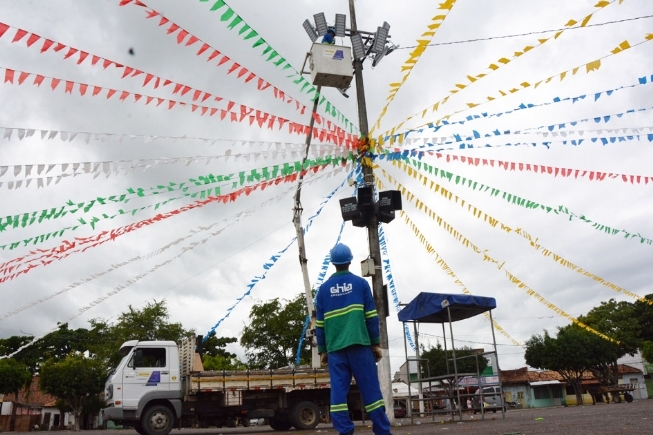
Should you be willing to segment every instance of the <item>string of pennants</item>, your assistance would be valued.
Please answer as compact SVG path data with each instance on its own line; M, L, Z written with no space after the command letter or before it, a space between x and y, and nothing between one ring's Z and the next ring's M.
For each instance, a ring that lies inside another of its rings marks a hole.
M447 163L456 162L466 163L467 165L489 167L506 171L531 172L556 177L580 179L581 178L591 181L603 181L607 179L620 180L626 183L635 184L646 184L653 183L653 176L635 175L608 172L594 171L583 169L566 168L554 166L517 162L513 162L484 158L480 158L440 153L438 152L413 152L414 150L395 153L402 159L413 157L420 159L427 155L436 157L438 159L444 159Z
M279 177L293 176L311 171L315 173L321 168L340 165L356 160L352 152L346 157L339 157L328 156L324 158L308 159L304 162L300 161L275 165L267 167L223 175L208 174L199 176L180 183L170 182L146 189L140 188L128 188L126 193L96 198L92 200L80 202L68 201L64 206L0 217L0 232L19 227L23 228L49 220L58 219L70 214L81 213L87 213L96 206L100 206L112 203L128 203L132 198L152 196L173 192L180 192L184 194L178 198L186 197L203 199L211 194L219 195L221 191L221 186L230 185L234 189L243 186L248 183L273 180ZM193 186L203 188L199 191L189 191ZM158 203L148 206L156 209L163 204ZM119 209L119 215L131 213ZM99 220L95 218L90 220L96 222Z
M467 108L459 110L427 123L413 128L413 130L426 126L433 125L439 125L444 120L479 106L504 97L515 94L521 90L531 88L535 89L541 85L548 84L558 77L561 82L569 75L576 75L579 71L583 71L587 74L600 69L602 60L615 56L626 51L631 48L641 45L653 39L653 33L649 33L645 35L643 40L631 45L628 41L624 41L615 48L609 54L595 60L561 72L544 79L539 80L533 84L527 81L523 81L518 85L506 90L498 90L494 96L488 96L485 101L476 103L470 102L466 103ZM409 118L390 130L380 135L376 140L379 146L384 146L386 136L391 145L395 142L397 135L395 134ZM432 112L436 112L441 103L439 102L430 107ZM421 114L424 119L429 109L424 109ZM443 100L443 103L448 100L449 96Z
M184 252L188 252L205 243L211 238L217 236L231 226L259 212L262 207L269 206L287 196L294 188L290 187L280 194L246 210L240 211L229 218L222 219L207 226L199 226L193 229L190 229L188 234L162 246L146 254L132 258L123 262L111 265L109 269L96 273L92 274L85 278L75 282L64 288L56 292L42 298L32 301L4 314L0 315L0 320L3 320L48 300L65 293L134 262L148 260L157 256L176 246L202 232L209 232L209 236L197 242L193 242L180 249ZM306 182L306 184L311 184L324 176L319 176ZM218 228L211 232L216 226Z
M228 110L215 107L163 98L122 90L88 84L39 74L0 67L5 71L4 78L4 83L23 85L28 78L34 76L33 84L40 88L41 85L47 78L50 82L50 87L52 91L56 90L63 81L64 92L72 95L76 87L80 96L86 96L95 97L104 95L107 100L111 99L115 94L120 101L131 101L136 104L142 100L145 106L152 104L157 107L162 105L171 111L175 106L190 109L192 113L198 113L202 116L208 113L210 117L217 114L221 121L227 119L231 122L241 123L246 119L250 126L257 125L261 129L266 128L272 130L277 126L279 131L287 125L289 134L307 135L311 130L310 126L294 122L285 118L250 108L241 105L240 112L230 111L234 106L230 104L226 106ZM312 134L321 141L328 140L340 145L352 148L357 141L357 136L348 133L331 123L332 130L317 127L313 127ZM318 114L313 114L316 119L321 119ZM15 80L16 73L20 73Z
M43 38L43 44L40 51L41 55L51 50L64 55L63 59L77 59L76 65L89 64L93 67L100 66L105 70L112 67L123 71L121 79L143 76L142 88L146 88L150 83L154 89L171 86L173 94L183 96L187 94L192 97L193 102L206 102L209 98L214 101L227 103L227 107L240 106L247 107L204 90L194 88L184 83L176 82L161 76L138 69L68 45L55 40L44 38L27 30L11 26L5 23L0 22L0 39L9 30L15 31L12 43L21 42L24 38L28 48ZM274 97L290 104L294 102L295 110L304 115L307 107L273 86ZM262 92L272 85L258 77L257 84L257 89ZM227 75L234 73L240 65L235 63L227 71ZM242 67L237 74L238 79L246 75L249 71ZM245 79L246 84L257 76L250 72ZM208 61L212 60L221 54L214 49ZM218 64L219 66L229 61L229 57L224 56Z
M11 127L0 127L0 137L10 142L15 131L19 141L33 137L38 131L41 140L51 140L58 139L65 142L71 142L79 137L88 145L92 140L96 142L106 142L114 140L121 145L124 141L130 141L138 139L144 144L152 144L162 140L169 140L174 143L178 141L197 141L209 146L215 145L219 142L228 144L232 146L251 146L266 147L270 150L276 151L282 155L287 151L294 152L302 148L305 143L234 139L222 139L186 136L168 136L108 133L72 131L68 130L54 130L33 128ZM333 143L312 144L311 155L316 156L323 156L325 152L337 153L339 148ZM225 152L225 156L232 155L232 151L228 148Z
M274 159L281 157L285 159L290 153L290 157L300 157L300 151L295 150L245 153L232 154L230 149L223 154L219 155L164 158L112 161L90 162L74 162L43 164L30 164L6 166L0 166L0 180L6 174L11 174L15 177L24 174L24 179L0 181L0 187L4 185L10 190L23 187L28 188L33 181L38 189L58 184L62 179L84 175L93 175L94 179L101 175L107 177L118 175L123 171L125 175L138 169L145 171L157 168L164 165L183 164L187 166L193 163L203 162L208 165L213 160L223 159L228 162L231 157L236 161L243 159L247 161L254 160L261 158L265 160L269 158ZM312 153L316 160L337 159L349 159L350 151L335 149L336 153L329 156L324 155L328 149L322 148L318 153L314 149ZM29 178L33 171L42 176ZM272 166L267 170L273 172ZM54 169L55 173L49 173Z
M593 221L581 214L574 213L567 207L563 205L554 207L542 204L475 181L438 168L430 164L412 159L403 159L403 161L399 161L399 156L395 158L389 159L393 165L400 167L409 164L411 167L407 169L408 175L412 175L414 171L421 171L459 185L466 187L475 191L489 193L491 197L500 198L513 205L530 209L568 216L570 221L576 219L582 222L590 225L596 230L607 235L617 235L621 234L626 239L638 239L641 244L653 245L653 240L645 237L637 233L616 229ZM378 156L382 161L385 156Z
M463 156L449 155L444 155L440 153L434 153L438 159L445 158L447 162L454 161L459 161L469 165L478 166L478 165L494 167L496 162L496 168L506 171L524 171L563 177L583 178L587 177L591 181L602 181L606 179L619 179L627 183L636 184L653 182L653 177L636 175L631 175L616 173L565 168L517 162L509 162L500 160L472 158Z
M170 25L166 33L171 36L176 34L176 40L179 45L186 41L184 46L189 47L198 43L202 44L196 55L200 56L209 51L208 62L222 55L217 65L219 66L233 62L228 70L230 74L238 69L237 78L245 77L247 83L258 76L231 59L178 24L173 22L158 11L138 0L121 0L118 6L132 5L146 8L146 18L150 19L160 16L159 27ZM230 31L242 24L239 33L246 41L256 37L253 48L265 46L262 56L268 55L266 62L271 62L275 59L273 64L283 70L292 70L293 74L288 77L297 85L301 86L301 91L309 95L313 93L317 94L317 90L297 71L252 28L224 2L217 2L210 11L217 10L226 5L227 11L221 15L220 23L231 21L227 26ZM346 126L350 133L357 128L332 104L327 99L326 101L325 112ZM283 92L276 87L272 87L276 98L284 99ZM268 82L259 78L259 88L264 85L266 89L270 86Z
M272 256L263 265L264 271L261 276L254 276L247 285L247 289L241 296L237 298L235 302L231 307L227 308L225 315L214 324L205 335L206 338L212 334L230 315L233 311L246 297L250 296L252 291L257 284L257 283L266 278L267 274L288 249L296 242L297 237L294 237L289 244ZM343 180L341 184L334 189L322 202L318 207L318 209L314 215L308 218L307 224L303 230L305 235L311 225L313 220L320 215L325 205L331 200L338 190L342 188L347 180L354 172L354 170L352 170L347 177Z
M529 45L525 46L521 51L515 51L511 57L505 56L501 57L494 63L492 63L487 67L486 72L475 75L466 75L466 79L467 83L460 83L456 84L454 89L450 90L447 96L418 113L411 115L395 127L389 130L391 135L408 121L416 117L421 113L421 117L424 118L429 109L433 112L437 111L439 107L447 103L448 99L452 96L504 66L525 54L540 47L550 40L557 40L567 28L555 33L553 37L543 38L539 38L537 44ZM600 0L594 7L598 9L581 19L580 28L587 25L595 13L613 3L617 0ZM569 19L564 27L570 28L579 23L577 19ZM470 108L479 104L466 103ZM494 98L488 97L489 102ZM619 0L620 5L624 0Z
M444 126L461 125L481 119L485 119L507 115L516 112L535 108L544 107L554 104L571 102L573 104L582 101L589 101L595 103L604 95L609 98L616 92L626 89L630 89L647 84L653 83L653 75L649 76L644 76L638 77L637 82L617 88L596 92L592 94L583 94L571 97L555 97L550 101L542 103L521 103L515 108L507 111L491 113L485 112L478 114L468 115L463 119L456 121L450 121L449 117L443 118L437 126L434 122L426 125L435 132ZM545 129L552 130L566 128L568 124L575 127L578 123L593 122L598 124L602 122L606 123L615 118L620 118L628 114L649 110L649 108L640 108L638 109L632 109L609 115L605 115L562 123L546 125L522 130L522 132L529 132L534 130ZM421 139L409 138L409 133L422 133L424 128L412 129L400 134L395 134L394 140L400 144L422 140ZM389 140L386 136L385 141ZM587 97L593 97L593 100Z
M397 312L401 310L400 302L395 283L387 247L387 240L383 228L383 224L378 225L379 237L379 243L381 251L381 257L383 266L383 270L386 278L388 288L391 293L393 303ZM404 334L408 343L413 351L417 351L417 348L412 338L408 325L405 323L403 324L404 330Z
M556 253L544 247L538 242L539 238L534 238L522 228L514 228L501 222L462 198L453 192L443 187L422 174L415 171L409 174L409 165L399 165L404 172L428 187L432 191L439 194L448 201L458 204L475 218L480 220L493 228L497 228L507 233L514 233L525 239L530 247L541 253L544 257L552 259L556 263L591 279L618 293L622 293L637 300L653 305L653 302L592 273L578 266ZM402 192L407 199L412 201L419 210L429 208L404 186L382 169L385 177ZM440 221L441 219L434 211L427 212L435 220Z
M529 144L533 146L540 144L548 148L553 143L568 142L578 146L585 142L599 143L603 145L630 140L644 140L653 141L653 127L646 126L644 127L629 127L610 129L596 129L561 131L524 131L496 130L491 134L482 135L477 131L473 131L471 136L463 137L457 133L452 136L428 138L405 140L404 145L411 143L423 143L415 149L424 149L454 145L453 147L437 148L436 152L448 150L510 146L512 143L502 144L493 144L475 145L468 142L484 138L508 135L533 135L545 138L552 137L561 139L554 141L524 142L519 144ZM576 135L583 136L587 133L596 135L620 133L624 136L605 136L570 139ZM399 151L403 148L394 148L394 151ZM639 109L644 111L649 109Z
M453 237L465 247L473 250L474 252L483 256L483 261L487 261L497 265L498 270L503 270L509 281L543 304L548 308L576 324L580 327L601 337L609 341L618 342L604 334L590 327L564 311L529 287L522 281L505 268L505 261L501 262L491 257L488 250L483 250L479 248L443 219L430 209L421 201L404 189L401 194L408 200L416 203L418 209L426 214L440 227L444 229ZM400 214L404 221L411 229L430 254L435 255L437 264L449 275L454 279L456 284L462 287L465 294L471 294L469 291L428 241L423 234L410 218L406 212L402 210ZM511 339L516 344L521 345L509 336L506 331L495 323L495 328Z
M37 249L27 254L1 264L0 265L0 272L6 276L13 272L15 276L20 267L36 262L45 262L45 259L64 251L75 247L75 243L83 244L93 242L95 237L80 238L76 237L72 243L66 240L59 247L48 250L41 249ZM43 235L22 240L11 244L8 250L16 249L22 245L26 246L31 243L35 245L60 237L66 232L73 232L89 222L82 220L83 224L70 227L65 227L64 229ZM161 214L157 215L156 218L139 222L135 227L128 227L123 232L123 227L114 232L114 238L125 233L138 229L144 225L148 225L179 213L179 210L174 210L161 218ZM234 201L235 199L224 200L230 195L226 195L222 197L209 197L209 199L216 198L224 203ZM295 181L295 177L289 176L284 179L288 181ZM108 219L112 219L116 216L110 216L102 215ZM246 190L242 189L234 193L241 193ZM108 237L105 231L101 235ZM182 212L186 210L182 206ZM5 282L0 279L0 283ZM333 175L332 171L329 175ZM266 187L261 187L262 190Z
M381 120L387 112L388 107L392 102L400 89L407 80L411 73L413 68L416 64L434 37L438 29L442 24L455 4L457 0L447 0L442 3L439 3L437 9L443 11L447 11L433 17L427 26L427 30L422 33L421 38L417 40L417 46L410 52L409 57L401 66L401 71L403 75L400 82L390 83L390 90L385 105L380 112L377 120L369 131L371 136L376 128L380 127Z
M244 188L226 195L212 196L204 200L198 200L181 208L162 213L150 218L109 230L105 230L93 236L85 237L77 237L72 240L65 240L59 245L49 249L36 249L4 263L0 264L0 271L5 275L0 279L0 283L12 280L21 275L26 274L40 266L47 266L55 260L61 260L76 252L84 252L89 249L96 247L142 228L212 203L223 203L234 202L242 195L246 195L258 189L262 190L273 184L296 181L296 174L269 181L262 182L250 187ZM345 169L341 167L335 171Z
M471 295L471 293L462 281L448 265L404 211L401 211L401 216L404 217L404 223L410 227L414 234L430 255L434 256L437 265L449 276L453 279L455 284L461 288L461 290L464 294ZM522 346L523 345L516 340L500 325L493 319L493 324L496 330L497 330L518 346ZM376 182L380 189L384 189L383 183L377 178ZM406 325L405 326L405 332L408 332ZM489 314L485 316L489 319Z

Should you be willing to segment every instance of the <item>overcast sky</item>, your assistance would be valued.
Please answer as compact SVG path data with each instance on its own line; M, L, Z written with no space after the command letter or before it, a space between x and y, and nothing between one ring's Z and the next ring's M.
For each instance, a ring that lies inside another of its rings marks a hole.
M261 187L228 203L215 201L172 215L195 200L188 195L208 188L192 186L186 193L164 188L204 177L255 171L302 160L305 135L288 133L290 123L309 124L311 95L296 82L310 44L301 22L323 11L331 24L335 13L349 14L348 1L231 0L228 5L244 21L237 23L224 6L212 12L213 0L144 1L145 7L114 0L3 0L0 12L0 79L0 218L65 207L78 212L0 231L0 262L17 266L0 285L0 337L47 334L61 321L85 328L92 317L113 320L126 309L166 298L172 320L203 334L230 313L217 329L219 335L239 337L253 303L278 297L290 300L304 290L296 244L289 247L268 270L265 265L296 236L291 222L295 182ZM402 202L412 228L402 216L383 226L398 299L406 304L420 292L469 293L497 298L493 318L507 334L496 333L501 369L524 367L522 342L546 329L552 332L610 298L629 301L652 292L653 229L650 206L652 147L650 110L651 90L653 44L646 39L653 26L653 5L647 0L593 1L457 0L449 12L426 0L403 2L357 0L358 29L373 31L387 20L392 42L401 46L374 68L365 60L364 78L370 126L376 123L394 82L401 84L374 134L381 135L401 124L398 134L413 129L399 149L441 152L422 156L422 162L478 183L475 188L419 171L429 179L415 179L403 168L381 159L375 172L386 189L397 188L396 181L412 194ZM321 209L305 236L311 284L316 282L325 256L338 237L342 221L337 201L354 193L346 181L352 165L308 174L302 194L304 224ZM348 100L334 89L324 89L325 102L319 108L321 127L359 123L353 86ZM491 347L490 322L480 316L453 325L457 346ZM167 217L98 245L80 244L57 255L51 249L155 217L159 213ZM392 307L388 325L392 371L405 361L402 328ZM355 251L354 272L367 254L366 231L347 224L341 238ZM326 138L314 140L309 157L340 156L345 149ZM420 325L420 343L433 344L442 339L440 325ZM557 210L529 209L504 200L504 192ZM433 38L416 63L406 63L418 41ZM225 195L256 182L233 186L233 180L212 182ZM591 13L590 26L553 35L572 20L580 23ZM11 244L77 226L29 246ZM255 119L232 122L228 111L241 114L241 104ZM271 116L287 120L282 127L266 128ZM445 117L450 124L436 130L427 126ZM554 257L584 270L589 277L556 262ZM448 198L435 191L431 180L453 194ZM589 171L618 174L598 181ZM478 166L460 162L460 157L480 159ZM427 33L432 23L441 23L434 36ZM250 283L265 275L244 299ZM508 172L498 161L516 163ZM244 351L235 345L231 350L244 358ZM324 114L333 105L339 116ZM482 119L458 122L483 113Z

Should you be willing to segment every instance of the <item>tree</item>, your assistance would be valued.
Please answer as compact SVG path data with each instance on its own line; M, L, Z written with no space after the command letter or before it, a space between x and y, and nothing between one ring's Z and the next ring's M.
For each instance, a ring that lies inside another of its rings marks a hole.
M184 329L181 323L169 323L169 315L165 300L155 301L148 304L140 310L135 309L130 305L127 311L122 313L114 325L103 319L94 319L90 321L89 341L94 344L90 352L109 363L109 367L115 367L120 361L122 357L119 353L120 345L129 340L171 340L177 342L193 333L193 331Z
M56 397L72 409L75 419L75 431L79 430L79 426L83 409L97 400L96 396L103 391L107 371L104 362L96 358L87 358L78 353L72 353L62 360L49 359L41 366L39 380L39 387L41 391Z
M594 350L595 365L588 368L603 386L617 385L618 381L618 367L617 360L627 354L634 355L641 346L641 327L639 319L635 316L635 305L626 301L617 302L612 298L589 311L585 316L579 316L578 320L613 339L615 341L610 341L593 334L596 338L591 342Z
M430 346L427 350L422 346L421 353L421 357L428 360L428 364L429 374L426 367L422 364L422 377L443 375L454 371L453 362L453 354L452 350L447 350L446 354L440 342L437 342L436 347ZM468 347L464 347L460 349L456 349L456 364L458 373L476 373L480 373L484 371L488 364L488 360L481 355L478 359L478 368L477 365L477 358L472 358L478 351Z
M217 355L213 356L209 354L204 354L202 357L202 362L204 370L243 370L247 368L247 365L242 362L235 357Z
M282 302L277 298L269 301L255 304L250 311L249 324L243 328L240 343L245 348L249 367L257 369L282 367L294 364L295 355L302 333L307 310L305 304L304 294L300 294L292 300ZM308 341L304 341L301 351L301 363L307 363L310 359L310 349Z
M584 373L612 358L616 348L610 346L610 342L593 333L572 324L559 329L557 338L552 338L546 330L543 335L533 335L526 343L526 352L524 356L528 365L539 369L552 370L558 372L568 385L572 386L576 395L576 403L583 405L583 389L582 382Z
M213 356L211 357L220 356L226 358L236 358L237 355L226 351L226 346L231 343L237 343L238 339L235 337L217 337L215 331L211 331L202 344L202 354Z
M27 366L24 364L12 358L6 358L4 359L0 359L0 393L6 396L7 395L13 393L17 399L17 397L21 389L30 383L32 376ZM0 402L0 416L1 414L3 402Z
M650 363L653 361L653 342L651 341L646 341L643 343L642 350L642 355L645 360Z

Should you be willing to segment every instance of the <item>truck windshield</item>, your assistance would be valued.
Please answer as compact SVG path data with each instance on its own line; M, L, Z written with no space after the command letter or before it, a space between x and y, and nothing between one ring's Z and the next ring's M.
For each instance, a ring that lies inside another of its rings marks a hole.
M133 346L125 346L120 348L120 353L122 356L122 358L116 367L112 369L109 373L109 378L108 376L107 380L111 380L111 377L116 373L116 369L126 363L125 361L129 355L129 352L135 347Z

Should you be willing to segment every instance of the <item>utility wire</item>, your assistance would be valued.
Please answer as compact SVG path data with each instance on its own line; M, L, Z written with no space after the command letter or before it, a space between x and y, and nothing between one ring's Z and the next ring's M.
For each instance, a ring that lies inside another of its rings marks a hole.
M653 18L653 15L645 15L647 16L642 16L611 21L603 22L605 23L589 24L584 26L568 27L556 29L552 29L516 34L497 36L456 41L444 42L427 44L426 46L434 46L453 45L474 42L513 38L523 36L542 34L567 30L574 30L592 27L604 26L609 24L613 24L637 20L649 18ZM418 46L409 46L407 47L398 47L395 49L412 49Z

